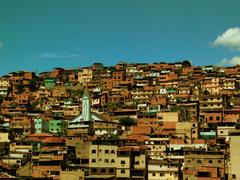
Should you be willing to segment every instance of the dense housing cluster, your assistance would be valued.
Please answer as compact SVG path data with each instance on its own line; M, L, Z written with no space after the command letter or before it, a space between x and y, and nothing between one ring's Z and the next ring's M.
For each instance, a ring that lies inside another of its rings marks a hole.
M56 68L50 72L43 72L38 74L31 72L13 72L0 78L0 178L10 178L63 179L74 180L84 179L88 180L95 179L123 180L127 179L138 180L174 180L178 179L189 180L203 180L240 179L239 153L240 141L240 66L227 67L205 66L193 66L188 60L182 62L170 63L140 63L130 64L122 62L108 68L100 63L96 63L89 67L68 70L61 68Z

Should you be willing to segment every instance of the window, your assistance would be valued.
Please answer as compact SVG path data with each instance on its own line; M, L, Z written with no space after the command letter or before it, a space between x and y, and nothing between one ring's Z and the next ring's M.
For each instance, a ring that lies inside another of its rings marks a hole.
M123 160L121 160L121 164L125 164L125 161Z
M60 175L60 172L58 171L50 171L50 174L53 175Z
M96 150L94 148L92 151L92 154L95 154L96 152Z
M115 160L113 159L112 158L111 163L115 163Z
M101 171L101 173L106 173L106 169L104 168L102 168Z
M156 176L156 174L154 173L152 173L152 176Z
M105 150L105 154L109 154L109 150Z
M96 173L97 171L96 167L95 169L94 167L92 170L93 173Z
M104 161L105 163L109 163L109 159L105 159Z
M193 130L193 134L197 133L195 132L197 131Z
M109 171L109 173L112 173L110 174L114 173L114 169L112 168L110 168Z
M209 160L210 165L212 162L212 160Z
M212 121L213 119L212 115L211 117L210 115L209 120Z
M220 117L218 115L216 118L217 121L220 121Z
M121 174L125 174L125 169L121 169Z
M219 160L218 159L218 163L221 163L223 161Z
M111 154L115 154L115 151L113 150L111 150Z
M96 163L96 159L92 159L92 163Z
M139 165L139 161L136 161L135 164L138 165Z
M224 131L220 131L221 135L223 132Z

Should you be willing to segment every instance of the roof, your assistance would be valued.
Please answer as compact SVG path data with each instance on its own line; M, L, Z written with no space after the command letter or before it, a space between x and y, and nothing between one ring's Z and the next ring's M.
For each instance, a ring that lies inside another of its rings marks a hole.
M10 165L6 163L1 160L0 161L0 167L2 167L2 168L10 170L11 169ZM0 177L1 177L1 176L0 175Z
M32 134L27 137L52 137L52 135L50 134L44 133L41 133L37 134Z
M97 179L95 178L100 179L112 179L112 178L116 176L114 175L91 175L89 176L85 176L85 178L92 179Z
M57 137L49 137L45 139L44 142L47 143L65 143L66 139L65 138Z
M184 139L170 139L170 144L185 144Z
M2 172L0 174L0 179L16 179L16 177Z
M135 151L146 150L147 148L147 146L122 146L117 148L119 149L116 151L126 151L124 152L131 151Z
M21 141L27 141L34 142L38 142L43 141L37 137L28 137L23 140Z
M132 126L133 135L134 134L151 134L152 130L152 128L148 126Z
M84 88L84 91L82 97L86 97L84 96L89 97L90 97L89 90L86 88Z
M142 141L144 141L149 140L149 136L142 135L132 134L134 135L127 136L127 138L125 139L129 140Z

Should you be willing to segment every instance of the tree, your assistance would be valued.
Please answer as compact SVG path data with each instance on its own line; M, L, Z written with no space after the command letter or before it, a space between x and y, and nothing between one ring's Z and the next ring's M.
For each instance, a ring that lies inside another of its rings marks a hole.
M0 96L0 103L2 103L4 99L4 98L1 94Z
M36 79L32 79L31 81L30 79L29 87L30 91L35 91L39 88L39 84L37 80Z
M184 68L188 67L191 67L191 65L190 61L186 60L185 59L182 63L182 67Z
M120 124L124 125L125 126L131 126L135 124L136 124L135 120L132 118L128 116L129 117L124 117L119 120Z
M25 85L21 83L19 84L18 84L15 86L17 90L18 93L23 93L25 88Z
M210 95L210 92L208 90L204 90L203 93L203 95Z

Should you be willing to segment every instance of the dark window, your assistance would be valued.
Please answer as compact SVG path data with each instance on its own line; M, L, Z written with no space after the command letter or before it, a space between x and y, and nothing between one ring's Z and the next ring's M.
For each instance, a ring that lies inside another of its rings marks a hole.
M202 163L201 160L197 160L197 163L200 164Z
M111 154L114 154L116 152L113 150L111 150Z
M109 171L109 173L114 173L114 169L112 168L110 168Z
M105 173L106 171L105 167L104 169L103 167L101 170L101 173Z
M96 159L92 159L92 163L95 163L96 161Z
M53 175L60 175L60 172L58 171L50 171L50 174Z
M214 119L213 118L211 115L209 118L210 121Z
M125 161L123 160L121 160L121 164L125 164Z
M218 159L218 163L221 163L223 161L219 160Z
M198 174L198 177L210 177L210 172L198 172L197 176Z
M113 159L112 158L111 163L115 163L115 160Z
M156 176L156 174L154 173L152 173L152 176Z
M104 161L105 163L109 163L109 159L105 159Z
M121 174L124 174L125 173L125 169L121 169Z
M218 115L216 118L217 121L220 121L220 117Z
M212 160L209 160L210 165L212 162Z
M109 154L109 150L105 150L105 154Z
M95 154L96 152L96 150L94 148L92 151L92 154Z
M96 167L95 169L94 167L92 170L93 173L96 173L97 171Z

